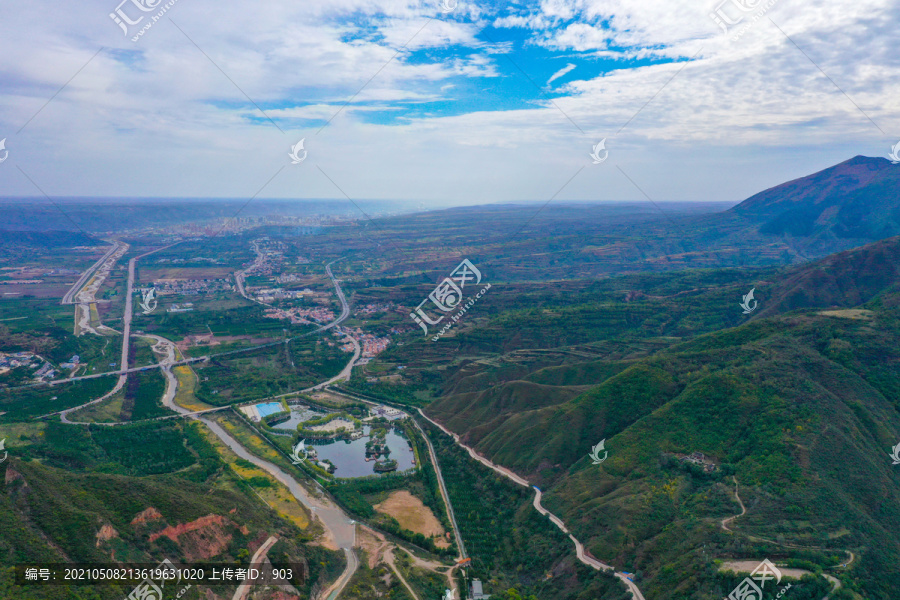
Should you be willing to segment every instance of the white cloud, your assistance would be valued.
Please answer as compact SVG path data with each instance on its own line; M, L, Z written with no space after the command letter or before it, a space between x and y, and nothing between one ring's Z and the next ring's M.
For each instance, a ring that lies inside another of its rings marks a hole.
M251 196L286 160L288 146L306 136L310 160L277 176L264 195L322 197L341 196L313 167L318 163L354 198L430 198L468 202L547 198L588 159L589 146L606 136L611 160L578 176L560 198L630 199L636 191L613 170L618 163L656 199L734 199L859 153L883 155L896 140L885 137L856 109L855 102L890 135L900 133L900 101L894 83L900 76L900 58L894 50L899 9L881 0L838 0L813 8L780 0L768 14L854 101L849 100L764 16L737 43L727 40L708 16L714 2L635 0L556 0L510 14L489 13L460 2L460 12L430 21L405 50L397 51L437 11L437 7L397 0L336 0L321 4L278 0L250 8L235 0L178 2L168 14L204 51L199 51L167 18L160 21L135 45L107 17L116 2L90 0L51 11L30 3L10 4L0 25L0 139L6 137L11 159L0 166L0 189L7 194L37 194L15 167L18 163L52 195ZM517 71L501 71L505 51L536 80L548 76L532 58L521 60L511 42L485 46L477 33L484 23L531 29L540 52L559 52L572 62L549 77L548 85L578 65L581 78L553 90L555 106L544 100L503 110L480 103L482 86L499 95L523 82ZM398 115L405 106L443 99L448 90L469 112L402 118L385 125L379 115ZM19 135L14 134L75 72L85 67ZM330 119L358 90L363 89L319 135L303 122ZM617 59L618 69L590 77L592 61ZM242 92L283 123L285 135L269 124ZM688 62L634 65L633 60L666 57ZM104 51L84 66L101 45L119 52Z
M553 74L548 80L546 84L548 87L554 81L575 69L576 65L572 63L568 63L566 66L560 69Z
M595 50L602 50L606 48L609 34L602 29L583 23L572 23L560 31L555 32L544 44L553 49L582 51Z

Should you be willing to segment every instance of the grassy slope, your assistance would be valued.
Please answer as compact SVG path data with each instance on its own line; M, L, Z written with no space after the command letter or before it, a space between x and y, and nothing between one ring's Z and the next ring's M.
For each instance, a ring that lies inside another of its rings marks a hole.
M282 538L271 557L278 561L287 558L308 564L311 587L322 575L332 578L340 571L342 559L338 553L299 543L305 533L290 521L281 519L256 500L250 489L224 466L214 449L199 434L197 424L158 423L113 428L69 426L50 422L39 439L32 435L31 444L16 443L14 456L2 465L5 476L0 485L0 553L8 565L26 561L49 561L113 562L113 552L117 560L139 562L185 559L180 546L163 537L151 544L146 536L164 526L185 523L210 514L221 515L234 525L224 527L233 540L217 559L235 561L239 552L261 536L274 534ZM18 588L12 584L12 569L0 572L0 598L76 598L75 591L64 587ZM100 586L78 589L83 598L122 598L129 590ZM145 525L131 524L136 515L151 506L161 513L162 519ZM96 535L102 525L112 525L119 537L98 544ZM185 598L195 598L197 586ZM247 534L239 529L246 524Z
M828 317L815 310L774 318L758 318L740 327L702 336L637 361L623 371L583 369L580 375L570 366L545 369L530 377L545 381L549 373L568 375L552 383L583 383L595 376L601 384L576 398L498 418L484 418L503 396L504 384L481 389L481 406L468 406L479 385L465 386L465 394L450 393L428 409L433 414L448 421L484 454L551 488L545 499L596 555L642 574L651 598L721 597L723 579L710 575L710 560L717 556L807 558L825 567L846 560L842 549L850 548L860 557L845 577L845 587L885 600L897 596L900 580L889 566L900 561L900 547L895 534L900 528L900 479L886 452L900 437L900 378L895 367L900 361L896 340L900 334L900 296L892 292L897 282L896 263L882 260L896 253L900 242L895 238L791 272L771 285L771 298L785 308L809 305L848 307L865 299L869 313L841 313L855 318ZM720 472L711 478L688 472L665 455L701 451L720 462ZM722 533L717 520L740 511L730 498L730 473L735 474L750 512L735 525L737 535ZM586 450L605 437L611 458L600 467L589 464ZM823 289L812 284L824 269L831 284ZM460 409L481 420L453 419ZM747 538L747 532L776 544ZM841 289L854 291L842 298Z

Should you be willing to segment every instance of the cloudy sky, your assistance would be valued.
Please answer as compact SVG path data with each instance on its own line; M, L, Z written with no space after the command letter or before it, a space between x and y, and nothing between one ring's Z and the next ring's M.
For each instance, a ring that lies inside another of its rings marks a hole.
M84 0L80 2L5 2L0 8L0 137L6 139L0 166L0 196L52 196L249 197L403 199L438 205L536 200L740 200L760 190L858 155L885 156L900 137L899 2L871 0L833 0L813 4L791 0L550 0L535 2L355 0L241 2L230 0ZM605 138L604 162L593 164L592 147ZM302 138L301 162L293 165L289 152Z

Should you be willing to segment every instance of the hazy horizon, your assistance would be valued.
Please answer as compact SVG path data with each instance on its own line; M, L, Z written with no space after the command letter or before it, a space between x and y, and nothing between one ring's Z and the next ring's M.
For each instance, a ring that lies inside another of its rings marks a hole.
M814 8L782 2L754 3L603 3L580 0L547 0L531 5L452 1L428 3L345 0L319 7L279 1L249 10L236 3L170 2L164 10L92 0L51 10L26 4L9 5L0 26L1 139L0 190L11 196L358 198L407 200L439 204L488 204L521 199L739 201L771 186L826 168L856 155L887 156L900 134L900 100L891 85L900 70L900 60L887 43L898 13L897 2L843 0Z

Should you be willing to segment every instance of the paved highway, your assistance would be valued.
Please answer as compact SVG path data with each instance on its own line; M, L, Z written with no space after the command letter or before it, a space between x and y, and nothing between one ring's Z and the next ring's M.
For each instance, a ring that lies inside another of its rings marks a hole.
M354 346L354 353L351 359L338 375L324 382L303 390L300 392L304 393L320 389L338 381L349 380L353 368L361 353L361 347L358 340L354 337L346 333L346 337L350 339Z
M315 330L313 333L326 330L336 326L348 318L350 310L348 303L336 277L334 275L331 269L331 265L345 259L341 258L328 263L325 268L335 287L336 293L342 305L342 311L340 316L334 321Z
M250 568L259 568L262 562L267 558L267 554L269 550L279 539L274 536L270 536L256 551L251 558ZM240 585L233 595L232 600L246 600L251 591L254 584L245 579Z
M66 305L70 305L75 303L73 299L75 295L87 282L90 278L109 257L121 247L125 245L118 241L112 241L112 246L107 253L88 269L84 272L62 298L61 304Z
M9 389L25 388L44 385L55 385L119 374L125 374L159 368L163 365L157 364L134 368L123 368L126 362L122 362L119 370L80 376L44 383L36 383L19 386ZM350 313L349 305L341 288L338 281L334 276L331 270L331 265L343 259L338 259L326 265L326 270L335 287L336 293L342 305L342 311L340 316L329 324L325 325L302 335L306 336L335 327L348 318ZM170 366L185 365L201 361L206 361L217 357L252 351L268 347L272 347L289 342L303 336L298 336L274 342L218 353L185 359L171 364ZM131 293L126 301L126 309L127 319L123 318L126 323L126 328L130 333L131 313ZM129 261L129 291L133 280L132 261ZM135 258L134 261L147 255L166 248L161 248ZM345 378L343 372L339 377ZM123 347L123 356L126 351Z

